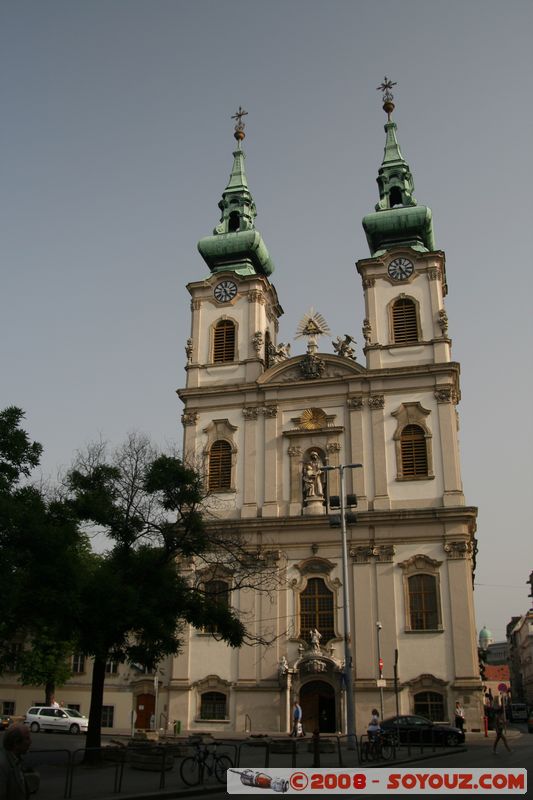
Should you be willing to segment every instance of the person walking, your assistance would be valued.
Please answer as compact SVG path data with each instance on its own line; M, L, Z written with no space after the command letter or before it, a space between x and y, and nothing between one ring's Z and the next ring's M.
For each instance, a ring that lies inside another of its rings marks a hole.
M463 731L464 723L464 709L459 701L457 701L455 707L455 725L459 730Z
M496 753L497 746L500 740L502 740L508 752L512 752L508 744L505 733L505 729L502 711L500 710L496 713L495 720L495 726L496 736L493 747L493 753Z
M0 800L26 800L32 790L36 792L36 786L30 787L25 778L22 758L31 745L31 735L28 727L21 723L10 726L3 735L2 745L0 749ZM38 782L38 777L34 774Z
M293 725L292 730L290 735L293 737L304 736L302 721L302 709L298 702L294 700L293 709Z

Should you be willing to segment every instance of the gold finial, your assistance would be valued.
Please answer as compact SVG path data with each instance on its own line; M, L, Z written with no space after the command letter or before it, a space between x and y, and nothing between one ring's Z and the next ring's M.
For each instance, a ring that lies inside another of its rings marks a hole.
M383 92L383 108L386 112L388 116L388 121L390 122L392 111L394 110L395 106L393 102L393 95L391 91L393 86L397 85L397 82L394 82L385 76L383 81L380 86L377 87L377 90Z
M236 120L234 136L239 143L245 138L244 127L246 127L244 123L241 118L249 113L243 109L240 105L238 110L231 118Z

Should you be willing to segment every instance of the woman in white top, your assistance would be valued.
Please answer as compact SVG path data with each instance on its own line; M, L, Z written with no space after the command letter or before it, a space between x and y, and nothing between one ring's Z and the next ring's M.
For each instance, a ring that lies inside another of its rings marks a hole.
M373 709L371 719L368 726L367 731L370 740L375 740L381 731L379 720L379 713L377 709Z

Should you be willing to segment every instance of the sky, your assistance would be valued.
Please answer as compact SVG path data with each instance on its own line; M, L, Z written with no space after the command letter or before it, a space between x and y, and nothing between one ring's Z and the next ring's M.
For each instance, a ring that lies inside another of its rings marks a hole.
M230 174L234 144L232 115L240 105L247 109L245 150L248 181L258 209L257 223L276 266L272 279L283 308L279 340L291 341L294 355L306 345L293 341L299 320L313 305L326 319L334 335L349 333L356 338L362 363L363 292L354 262L369 255L360 220L378 201L376 178L383 154L385 117L377 87L386 75L393 79L399 142L413 173L418 202L432 207L437 248L445 250L449 291L446 301L453 358L461 363L460 441L466 503L479 506L476 587L477 628L488 625L497 641L504 638L506 622L529 609L527 578L533 567L530 502L533 474L531 452L532 259L528 240L532 220L531 101L533 6L529 0L327 0L194 0L0 0L0 145L2 156L0 187L0 408L13 404L25 409L25 429L44 446L42 473L53 477L70 463L76 450L101 437L118 445L130 430L143 431L162 447L181 441L180 404L174 390L185 385L185 343L190 331L188 282L205 277L207 270L195 246L218 222L218 202Z

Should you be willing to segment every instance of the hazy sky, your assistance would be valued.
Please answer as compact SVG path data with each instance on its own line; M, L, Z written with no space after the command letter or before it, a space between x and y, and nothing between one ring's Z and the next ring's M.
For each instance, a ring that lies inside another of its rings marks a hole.
M325 316L334 334L352 333L361 359L363 292L353 262L369 254L360 221L378 199L375 177L383 154L385 117L376 88L385 74L393 77L399 140L414 175L416 198L433 209L437 247L446 250L449 293L446 303L454 358L462 365L461 446L466 501L478 507L477 629L486 624L501 639L508 619L529 609L527 578L533 566L531 526L532 263L529 239L533 215L531 155L532 107L531 99L533 4L528 0L373 0L247 0L0 0L0 142L3 164L0 183L1 330L0 406L19 404L27 413L27 430L46 447L42 467L49 474L71 461L74 450L101 435L118 444L130 429L143 430L161 445L181 440L180 405L174 390L185 383L184 345L189 332L189 297L184 285L207 274L195 244L218 223L217 203L230 175L233 145L231 116L240 104L246 109L247 176L259 211L256 221L276 266L273 278L283 309L279 339L292 340L300 318L312 305ZM305 348L298 339L293 354Z

